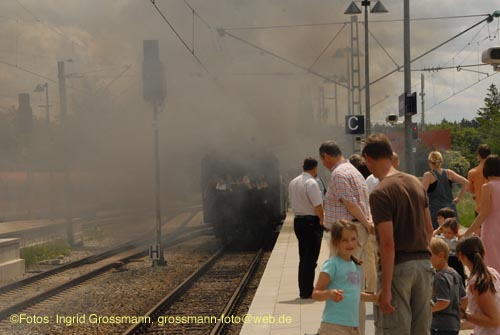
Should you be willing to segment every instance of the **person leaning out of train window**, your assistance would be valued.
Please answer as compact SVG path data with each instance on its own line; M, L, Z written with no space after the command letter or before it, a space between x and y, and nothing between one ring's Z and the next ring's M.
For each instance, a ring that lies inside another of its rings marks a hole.
M243 184L246 188L250 189L251 187L252 189L250 177L248 175L244 175L241 180L241 184Z
M260 175L259 174L258 179L256 186L257 189L263 189L268 188L269 185L268 184L264 175Z
M443 158L440 152L434 151L428 155L428 163L431 170L423 174L422 184L427 193L429 201L429 206L433 228L437 229L439 226L437 222L437 213L441 208L448 207L452 208L455 212L457 218L458 220L458 214L456 205L464 195L468 188L468 180L450 169L446 169L442 168ZM452 183L454 182L461 185L461 189L458 195L454 199L452 192Z
M233 185L232 177L229 175L227 175L225 179L219 178L216 186L216 190L223 191L232 191L232 183Z

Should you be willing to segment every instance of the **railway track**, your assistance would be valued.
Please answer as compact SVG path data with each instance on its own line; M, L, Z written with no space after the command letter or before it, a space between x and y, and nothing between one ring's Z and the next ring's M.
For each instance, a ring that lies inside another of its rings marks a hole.
M89 264L95 263L118 254L137 247L146 245L152 241L153 232L147 232L135 239L109 249L97 254L93 255L50 269L29 277L23 279L0 287L0 298L7 293L20 290L33 283L41 281L54 276L60 273ZM188 217L187 217L179 224L177 228L171 230L169 234L175 235L180 233L187 228L184 227L198 214L196 211L191 211ZM170 220L174 219L177 214L173 214L163 222L163 226L167 225ZM0 299L0 308L2 303Z
M219 250L198 269L166 296L155 306L144 315L146 322L133 325L121 335L144 334L167 334L171 335L180 334L220 334L226 325L237 322L244 322L242 316L232 315L249 281L257 269L263 254L263 249L256 253L231 253Z
M133 259L144 257L147 253L145 246L147 243L151 242L151 238L144 238L139 241L134 241L109 251L47 271L21 281L2 287L0 297L0 320L4 320L12 314L17 313L87 281L128 262ZM203 227L186 229L182 224L179 228L182 232L178 232L175 238L164 239L164 246L169 247L211 233L211 229ZM191 217L183 223L189 222Z

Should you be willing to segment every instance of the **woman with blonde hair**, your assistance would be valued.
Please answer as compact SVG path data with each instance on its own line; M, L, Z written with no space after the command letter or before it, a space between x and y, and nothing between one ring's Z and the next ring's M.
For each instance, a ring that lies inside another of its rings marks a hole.
M438 229L437 217L437 213L441 208L448 207L452 208L455 212L457 219L458 217L456 206L467 190L468 186L468 180L450 169L442 169L443 158L440 152L434 151L428 155L428 160L430 171L424 173L422 181L423 187L427 192L429 200L429 206L432 222L434 229ZM457 197L453 198L452 189L452 182L459 183L461 186L461 190Z

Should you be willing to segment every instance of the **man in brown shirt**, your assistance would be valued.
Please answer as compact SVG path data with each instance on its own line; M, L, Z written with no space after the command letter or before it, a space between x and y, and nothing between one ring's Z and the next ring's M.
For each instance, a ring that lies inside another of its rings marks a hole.
M485 159L491 154L491 150L487 144L482 144L478 146L477 154L478 154L479 165L471 169L468 173L467 178L469 182L468 190L473 195L476 205L475 209L476 217L480 210L481 189L483 184L487 182L483 175L483 167Z
M381 278L380 287L380 299L379 306L375 307L375 322L377 334L392 335L408 334L415 335L429 335L432 316L430 302L432 291L433 270L430 260L431 254L428 247L433 231L426 193L417 177L397 171L392 164L393 150L387 137L383 134L373 134L367 138L362 154L369 169L380 182L370 194L370 207L379 245Z

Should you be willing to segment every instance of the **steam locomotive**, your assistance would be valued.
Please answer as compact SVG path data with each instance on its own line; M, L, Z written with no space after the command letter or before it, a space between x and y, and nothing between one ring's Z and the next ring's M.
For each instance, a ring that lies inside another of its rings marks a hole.
M241 159L218 155L208 155L201 161L201 175L204 216L204 221L213 225L215 235L227 246L234 249L253 249L262 247L269 248L273 246L286 214L287 206L286 187L282 184L278 161L275 156L268 154L261 154L257 155L249 155Z

